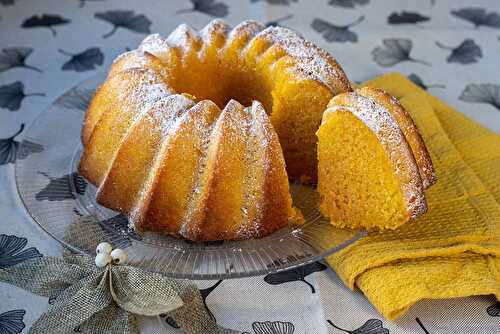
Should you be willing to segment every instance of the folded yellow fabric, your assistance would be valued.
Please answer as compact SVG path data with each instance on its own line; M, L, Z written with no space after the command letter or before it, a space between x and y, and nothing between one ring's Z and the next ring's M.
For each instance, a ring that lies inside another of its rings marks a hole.
M387 318L392 320L403 314L416 302L423 299L436 299L491 294L500 297L500 136L476 123L420 88L400 74L395 73L382 76L363 84L380 88L397 97L411 115L420 131L429 150L438 176L438 182L426 192L429 209L427 214L395 231L371 234L345 249L326 259L349 288L359 287L376 308Z

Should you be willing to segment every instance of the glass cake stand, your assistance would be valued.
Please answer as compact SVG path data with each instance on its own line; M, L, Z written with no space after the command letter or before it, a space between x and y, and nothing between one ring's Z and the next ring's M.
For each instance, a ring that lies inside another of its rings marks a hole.
M96 189L78 174L77 168L82 149L80 138L80 131L86 108L96 88L106 77L102 74L80 83L60 97L32 123L31 127L25 131L23 141L19 147L15 171L17 188L27 211L41 228L65 246L78 253L93 255L97 244L104 241L126 250L131 264L144 269L161 273L172 277L194 279L224 279L267 274L288 269L319 260L343 248L362 237L363 233L344 230L333 227L318 213L318 194L314 188L291 183L291 189L294 205L301 209L307 222L298 228L285 227L261 239L196 243L154 233L138 234L128 228L127 217L96 204Z

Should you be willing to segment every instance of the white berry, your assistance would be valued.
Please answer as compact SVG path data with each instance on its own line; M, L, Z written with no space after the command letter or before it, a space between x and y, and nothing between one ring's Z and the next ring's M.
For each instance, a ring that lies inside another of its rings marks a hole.
M112 259L110 255L105 253L98 253L95 258L95 262L96 266L101 268L104 267L112 261Z
M127 254L121 249L113 249L110 254L112 259L113 263L118 264L122 264L126 262L128 258Z
M99 244L98 245L96 249L96 253L99 254L110 254L112 250L112 245L106 242L103 242Z

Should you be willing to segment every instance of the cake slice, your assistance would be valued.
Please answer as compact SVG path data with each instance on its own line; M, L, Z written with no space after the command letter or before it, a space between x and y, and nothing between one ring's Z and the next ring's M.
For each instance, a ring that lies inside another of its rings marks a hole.
M331 100L323 116L322 123L317 133L318 139L318 190L321 198L320 207L322 214L330 218L332 224L342 227L374 229L395 229L408 221L417 217L426 211L424 188L419 169L411 148L403 132L395 119L385 105L356 91L339 95Z

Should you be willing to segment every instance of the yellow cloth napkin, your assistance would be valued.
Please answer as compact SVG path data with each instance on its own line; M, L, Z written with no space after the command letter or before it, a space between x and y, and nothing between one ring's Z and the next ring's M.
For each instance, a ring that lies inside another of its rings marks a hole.
M424 216L394 231L371 234L345 249L327 258L328 263L334 268L346 285L353 289L356 285L385 317L392 320L402 315L416 302L423 299L436 299L493 294L500 300L500 136L476 123L420 88L400 74L391 73L362 84L380 88L397 97L410 113L421 133L432 157L439 181L426 192L429 209Z

